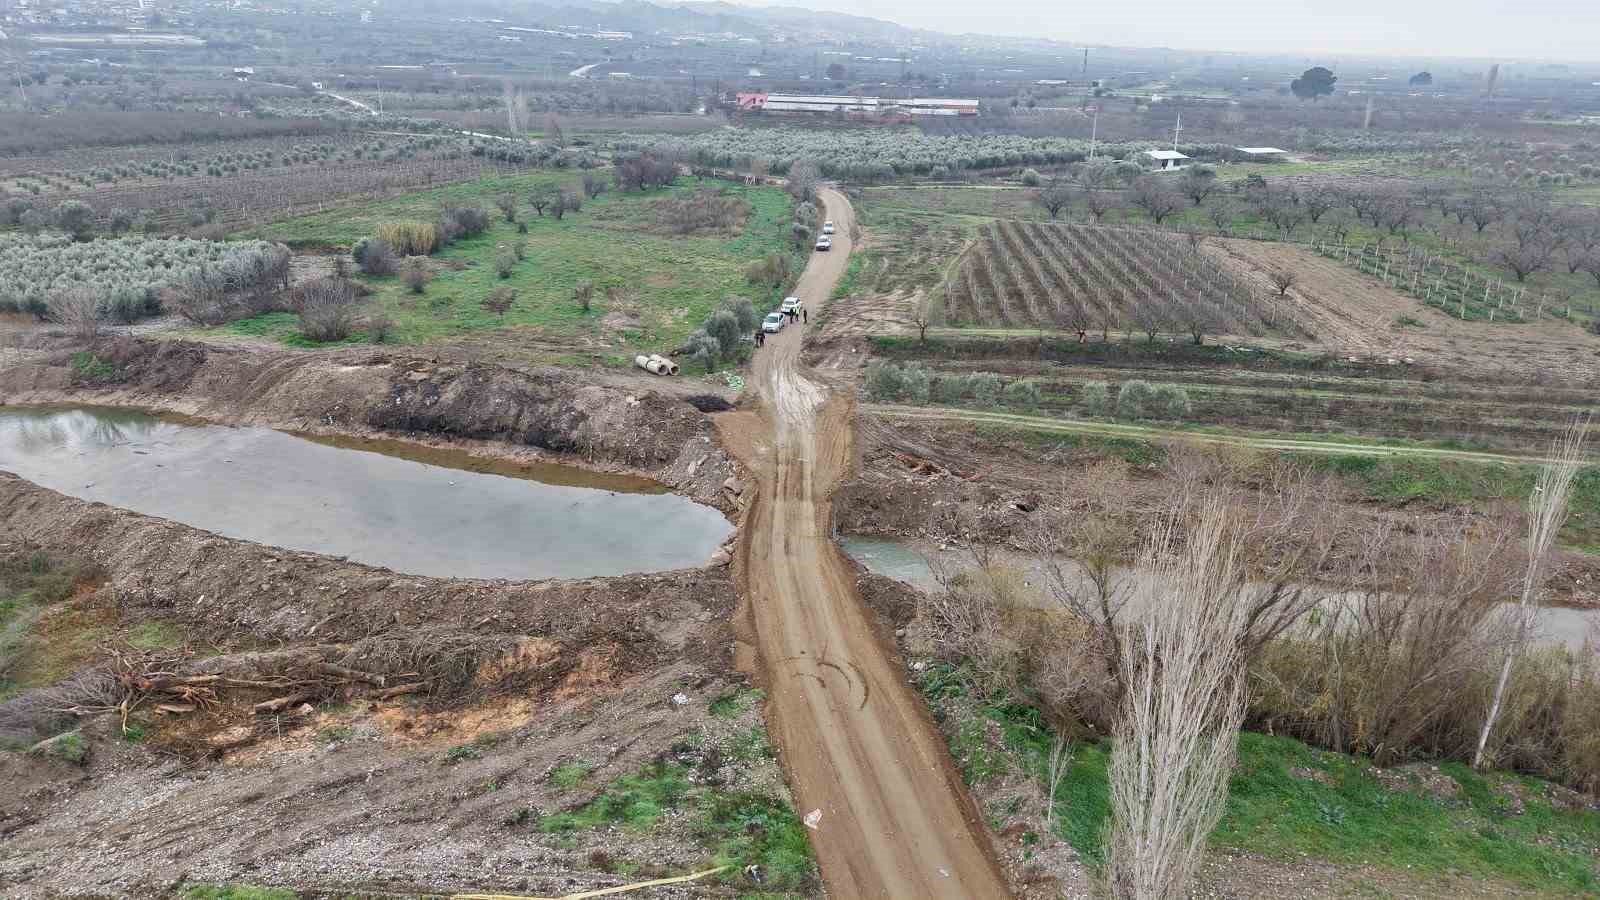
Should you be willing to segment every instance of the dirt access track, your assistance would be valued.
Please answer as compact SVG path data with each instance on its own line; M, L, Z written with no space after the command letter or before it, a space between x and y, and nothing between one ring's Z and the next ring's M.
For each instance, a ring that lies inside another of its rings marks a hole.
M759 488L742 526L737 563L745 594L740 629L759 654L759 673L769 688L767 718L802 815L821 811L811 835L829 895L844 898L996 898L1010 895L975 806L966 792L922 701L907 687L904 672L866 614L852 571L828 536L831 493L848 471L852 453L852 402L801 373L802 327L792 327L768 340L755 359L751 385L760 397L759 409L718 417L724 440L755 474ZM846 266L854 232L853 210L839 191L823 190L820 198L839 227L832 253L814 254L795 292L811 310L821 310Z

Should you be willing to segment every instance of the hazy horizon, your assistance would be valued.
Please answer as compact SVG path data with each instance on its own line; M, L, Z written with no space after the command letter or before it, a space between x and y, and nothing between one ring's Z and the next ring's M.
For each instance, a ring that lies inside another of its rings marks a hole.
M1040 0L1012 0L983 6L910 0L730 0L738 5L761 6L783 5L854 14L940 32L1047 38L1080 44L1225 52L1276 53L1293 56L1342 54L1411 58L1420 61L1454 58L1507 60L1528 59L1600 63L1600 4L1561 0L1528 0L1515 6L1478 0L1448 6L1439 0L1395 4L1372 0L1348 0L1339 4L1315 4L1302 0L1242 0L1229 5L1226 16L1213 7L1190 5L1140 12L1112 7L1071 8Z

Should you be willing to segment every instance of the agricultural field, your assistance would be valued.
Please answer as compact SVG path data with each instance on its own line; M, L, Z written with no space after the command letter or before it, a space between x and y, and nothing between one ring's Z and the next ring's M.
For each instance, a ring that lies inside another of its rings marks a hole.
M1188 333L1197 344L1208 334L1306 337L1293 306L1220 264L1178 234L1168 231L1087 226L1026 224L1002 220L984 228L980 239L967 253L947 289L945 315L949 324L1078 331L1142 331L1152 339L1158 335Z
M432 220L444 204L475 205L491 210L494 222L486 233L457 242L425 261L430 277L422 292L415 292L396 276L360 276L372 293L365 306L373 313L393 320L391 341L416 344L469 339L490 341L509 353L586 362L629 364L635 352L672 352L729 296L752 298L763 312L782 298L781 289L747 279L750 264L774 254L803 264L804 254L788 237L792 200L779 189L682 179L670 188L639 193L606 192L559 218L535 212L529 197L562 187L578 192L577 176L548 172L488 178L247 230L244 234L340 254L390 221ZM735 226L677 234L671 202L692 197L709 190L746 210ZM274 313L225 325L224 333L303 345L293 313ZM493 203L505 195L514 198L519 226L506 221ZM515 296L504 313L493 311L484 302L499 290ZM521 255L500 278L496 261L520 247ZM576 295L585 283L593 289L587 310Z
M347 134L306 141L292 138L260 139L225 145L208 144L88 151L69 157L0 162L0 207L15 207L8 216L14 223L29 207L45 214L71 199L89 204L102 224L109 226L118 210L138 216L143 226L153 230L178 230L206 226L223 231L330 208L341 201L390 197L434 185L482 177L488 173L526 170L526 164L492 158L469 139L436 135L377 137Z

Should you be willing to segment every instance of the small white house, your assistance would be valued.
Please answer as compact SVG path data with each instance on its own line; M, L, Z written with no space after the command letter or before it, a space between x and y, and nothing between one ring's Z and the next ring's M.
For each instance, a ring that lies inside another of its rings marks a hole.
M1274 147L1238 147L1234 149L1245 159L1250 161L1265 162L1280 161L1287 157L1287 151Z
M1186 162L1192 158L1175 150L1147 150L1144 154L1152 163L1155 169L1161 171L1184 169Z

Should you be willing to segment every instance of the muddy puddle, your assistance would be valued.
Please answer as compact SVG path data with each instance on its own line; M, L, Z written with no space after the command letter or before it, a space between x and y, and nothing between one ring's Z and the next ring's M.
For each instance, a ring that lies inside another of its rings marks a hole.
M908 541L860 536L840 536L839 543L844 551L872 573L895 579L926 591L938 590L935 564L952 573L976 566L971 556L959 551L920 547ZM1547 643L1563 644L1573 651L1579 651L1600 632L1600 611L1550 607L1538 610L1537 638ZM997 562L1021 569L1031 582L1037 585L1045 583L1046 578L1039 558L1004 552L997 554Z
M462 453L378 440L306 438L262 428L234 428L122 409L83 407L0 408L0 468L61 493L171 520L233 538L332 555L409 574L439 577L530 579L584 577L660 571L704 565L733 528L719 511L670 493L656 482L556 465L484 461Z

